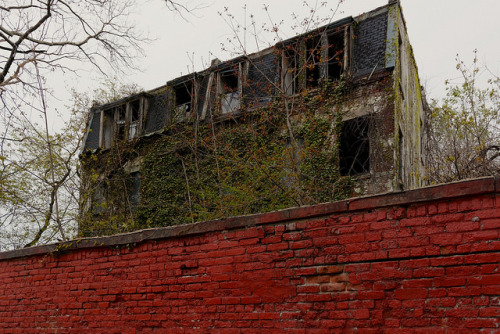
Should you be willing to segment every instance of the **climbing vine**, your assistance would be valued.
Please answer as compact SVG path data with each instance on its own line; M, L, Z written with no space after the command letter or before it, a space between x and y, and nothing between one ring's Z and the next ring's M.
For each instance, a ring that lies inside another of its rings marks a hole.
M136 229L189 223L231 216L271 211L293 206L306 205L342 199L351 194L351 178L339 175L338 135L342 116L337 110L347 89L346 79L333 82L325 81L315 92L306 91L295 97L276 98L266 106L246 112L231 120L219 121L214 117L207 121L194 120L170 124L160 133L136 142L125 142L114 145L112 149L87 156L83 165L94 178L86 180L88 188L104 187L105 196L96 202L94 190L93 207L81 221L81 235L108 234L129 231ZM133 185L126 170L126 161L140 157L140 204L133 208L128 198ZM288 120L286 110L291 111Z

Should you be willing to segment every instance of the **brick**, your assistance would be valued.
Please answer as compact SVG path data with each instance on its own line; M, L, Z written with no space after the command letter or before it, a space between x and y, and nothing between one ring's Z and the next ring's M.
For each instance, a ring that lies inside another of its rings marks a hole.
M424 299L426 298L428 294L427 289L421 288L416 288L412 289L399 289L395 291L395 296L396 298L401 300L412 299Z
M267 220L263 227L235 228L230 230L171 237L143 243L129 249L86 248L59 255L28 256L12 259L0 259L0 331L29 332L36 325L38 331L50 331L54 320L62 332L73 326L75 333L88 329L98 332L152 332L153 328L167 332L282 333L329 333L343 330L348 333L378 333L382 329L388 333L444 333L448 330L458 333L496 332L500 315L500 248L497 201L482 195L475 199L466 194L458 201L450 192L445 200L411 204L407 209L394 205L351 212L338 212L328 220L300 218L290 223L281 215L279 225ZM395 199L394 195L383 195L383 200ZM303 212L314 212L312 207Z
M481 308L479 311L479 316L485 318L495 318L500 319L500 307L490 307L486 308Z
M499 236L499 232L496 230L488 230L486 231L479 231L464 233L463 240L464 243L468 243L486 240L486 241L490 241L498 240Z
M338 266L321 266L317 267L317 273L321 275L322 274L333 274L342 273L344 270L344 266L336 265Z
M481 329L490 328L498 328L499 322L498 324L498 319L483 319L477 318L479 319L465 319L465 327L470 328L483 328Z
M478 230L480 226L480 222L465 221L461 221L463 222L450 223L446 224L446 231L449 232L454 232L471 231Z
M462 236L461 234L449 233L444 233L440 234L430 235L430 241L432 244L439 245L457 245L461 243L462 241Z

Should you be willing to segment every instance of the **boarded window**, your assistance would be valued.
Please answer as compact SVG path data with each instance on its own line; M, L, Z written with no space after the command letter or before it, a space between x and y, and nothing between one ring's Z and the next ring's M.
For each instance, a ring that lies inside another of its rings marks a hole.
M342 125L339 148L340 160L340 171L341 175L352 175L370 172L370 155L369 132L369 118L365 116L345 121Z

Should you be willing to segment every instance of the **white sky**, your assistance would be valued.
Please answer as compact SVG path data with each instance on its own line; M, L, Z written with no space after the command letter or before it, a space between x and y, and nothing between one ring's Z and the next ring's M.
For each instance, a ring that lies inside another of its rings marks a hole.
M474 49L478 49L479 60L497 75L500 75L500 44L497 36L500 32L500 22L498 15L500 8L500 0L401 0L410 40L413 47L421 81L425 87L429 98L441 98L445 95L444 83L446 79L458 78L459 74L456 69L456 55L458 54L467 64L471 64ZM270 21L263 7L264 1L222 0L195 0L205 2L206 7L198 10L192 15L185 15L186 20L168 10L162 0L148 0L135 20L137 27L157 40L146 46L146 57L135 61L142 71L129 74L121 80L135 83L147 90L160 86L183 74L187 74L192 67L197 71L204 69L214 56L224 60L230 59L235 56L221 50L221 43L226 42L227 38L234 35L227 23L217 14L227 8L240 23L250 23L250 14L254 15L258 28L264 23L270 28ZM274 23L285 20L279 31L285 39L303 31L290 29L293 13L302 18L308 16L310 8L303 6L303 0L268 0L269 14ZM332 22L348 16L355 16L386 4L388 0L344 0ZM307 1L312 7L317 3L320 8L318 17L325 17L329 15L331 7L336 7L337 1L333 0L326 1L329 7L320 7L321 1ZM251 51L255 51L255 43L249 31L247 35L247 46ZM68 87L74 86L77 81L80 89L83 87L81 78L76 81L68 78L64 84ZM259 31L259 37L272 43L272 35ZM199 3L192 0L192 6Z

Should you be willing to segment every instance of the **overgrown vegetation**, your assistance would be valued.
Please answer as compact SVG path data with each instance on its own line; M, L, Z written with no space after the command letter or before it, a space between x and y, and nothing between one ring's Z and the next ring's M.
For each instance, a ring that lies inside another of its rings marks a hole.
M142 228L180 224L259 212L271 211L293 206L312 204L342 199L351 194L351 178L340 175L338 157L338 137L342 115L335 113L333 106L340 103L346 89L344 80L335 83L327 82L322 87L322 91L309 96L307 92L295 101L277 99L267 106L253 110L231 120L216 122L216 116L202 123L197 119L188 122L173 124L155 137L142 139L140 143L125 142L97 155L89 155L85 160L83 174L95 179L83 181L94 183L91 188L104 190L106 201L100 201L93 197L94 208L81 224L83 235L109 234ZM123 162L140 157L140 204L136 209L127 196L132 192L133 181ZM293 103L293 113L287 116L283 103ZM96 158L106 170L95 169ZM293 145L290 133L294 138Z

